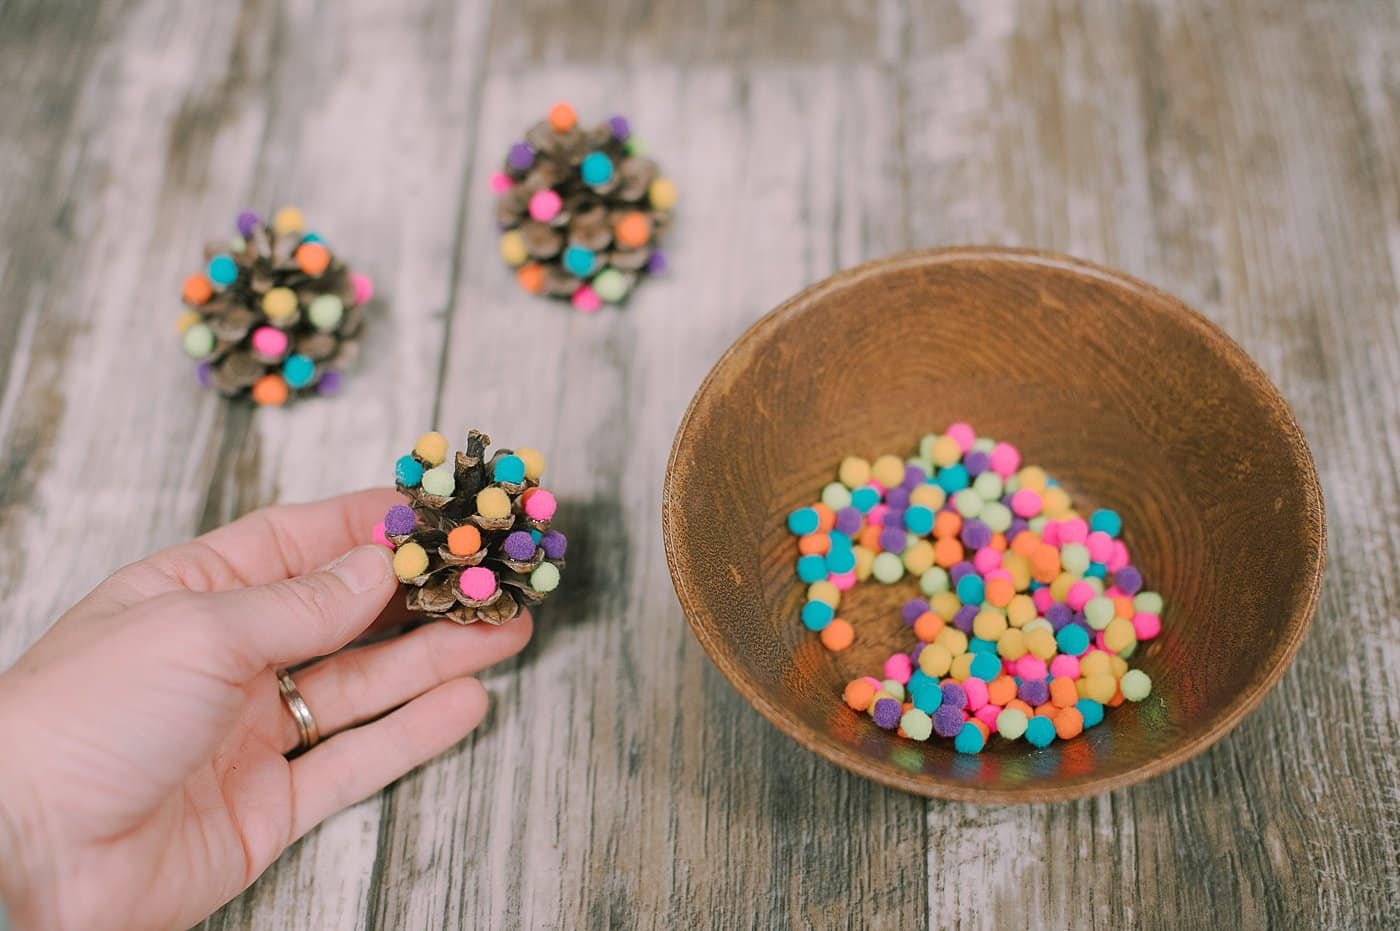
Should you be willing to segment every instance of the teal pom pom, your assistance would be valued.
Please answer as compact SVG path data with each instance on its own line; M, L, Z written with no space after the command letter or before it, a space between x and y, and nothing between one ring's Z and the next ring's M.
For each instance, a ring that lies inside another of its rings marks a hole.
M309 357L299 354L293 354L283 363L283 376L289 387L296 389L304 388L312 382L315 374L315 364Z
M584 158L581 165L581 175L585 183L592 186L605 184L612 179L614 170L612 162L607 155L601 152L592 152Z
M220 287L226 287L234 283L238 276L238 267L232 257L226 254L220 254L213 257L208 264L208 276L212 283Z
M516 484L524 481L526 470L525 463L520 457L513 455L507 455L498 460L495 465L493 475L493 481L501 483Z
M395 475L397 483L407 487L417 487L421 482L424 471L423 466L409 454L397 459L395 466Z

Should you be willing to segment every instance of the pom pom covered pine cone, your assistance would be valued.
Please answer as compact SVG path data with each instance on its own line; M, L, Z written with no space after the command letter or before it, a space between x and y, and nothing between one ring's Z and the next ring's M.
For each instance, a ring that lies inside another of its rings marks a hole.
M573 107L561 103L509 148L502 170L492 175L491 184L496 195L501 256L516 270L517 280L526 291L570 300L576 309L592 313L604 303L619 304L625 300L642 276L664 272L667 260L657 245L669 222L676 199L675 186L644 153L626 118L618 115L590 129L579 126Z
M206 247L206 271L189 276L184 283L183 298L187 306L179 325L185 352L200 363L196 372L201 382L232 398L247 393L260 405L281 405L293 394L333 394L339 389L343 370L354 360L362 327L362 306L373 295L370 278L350 272L316 233L305 231L301 211L290 207L279 210L270 224L248 210L237 217L237 234L230 241Z
M566 536L550 527L557 505L553 495L538 485L545 462L534 449L498 450L486 459L490 437L474 430L469 432L465 447L449 461L447 440L439 433L427 433L419 439L411 453L400 458L395 467L396 487L411 500L409 505L394 505L375 531L376 539L394 549L394 570L408 587L407 606L413 611L467 625L479 621L499 625L516 618L523 607L538 604L558 586L567 546Z

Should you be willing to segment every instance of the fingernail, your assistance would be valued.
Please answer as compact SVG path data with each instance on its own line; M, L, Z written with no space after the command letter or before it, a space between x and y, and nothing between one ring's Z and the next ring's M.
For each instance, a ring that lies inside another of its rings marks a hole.
M382 584L390 570L388 551L379 545L371 544L358 547L348 552L327 567L329 571L340 579L352 593L363 594Z

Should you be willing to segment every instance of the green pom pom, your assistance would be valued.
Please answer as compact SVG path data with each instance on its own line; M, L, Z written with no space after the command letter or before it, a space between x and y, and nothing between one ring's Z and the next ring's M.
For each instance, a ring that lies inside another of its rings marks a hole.
M444 464L425 471L421 480L421 486L425 492L434 495L444 497L450 496L455 490L455 476L452 468L444 463Z
M187 328L183 335L183 347L187 354L198 360L208 357L213 351L215 344L215 338L211 329L203 323L197 323Z
M556 566L547 562L543 562L533 571L530 577L530 587L539 593L549 593L556 589L560 580L560 572Z
M608 268L600 272L591 283L593 289L601 299L609 303L618 303L628 294L628 282L622 273L616 269Z

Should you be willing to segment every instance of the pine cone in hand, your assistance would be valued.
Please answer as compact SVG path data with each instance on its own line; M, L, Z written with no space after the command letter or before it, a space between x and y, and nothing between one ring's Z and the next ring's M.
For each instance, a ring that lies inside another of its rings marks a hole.
M198 380L230 398L249 393L258 404L281 405L293 394L333 394L339 389L343 370L354 360L362 327L362 307L374 292L370 278L350 272L316 233L305 232L300 210L290 207L278 210L270 225L248 210L237 216L238 235L229 242L206 247L206 272L192 275L184 283L183 298L188 308L179 322L185 352L198 361Z
M536 605L558 586L567 544L564 534L549 528L557 506L554 496L538 484L545 465L542 455L531 449L499 450L486 459L490 437L474 430L468 433L466 448L448 461L448 441L439 433L427 433L418 440L412 453L399 459L395 467L397 489L410 499L410 504L393 506L375 532L376 539L394 549L394 570L408 587L407 605L410 610L467 624L482 621L498 626L518 616L523 606Z
M574 108L562 103L554 105L547 119L532 127L507 153L503 170L492 175L491 186L497 197L497 220L502 233L499 250L507 263L517 269L517 281L526 291L570 299L576 309L592 313L603 303L622 303L642 276L664 272L667 260L657 244L670 220L676 197L675 186L646 155L625 117L616 116L593 128L579 127Z

